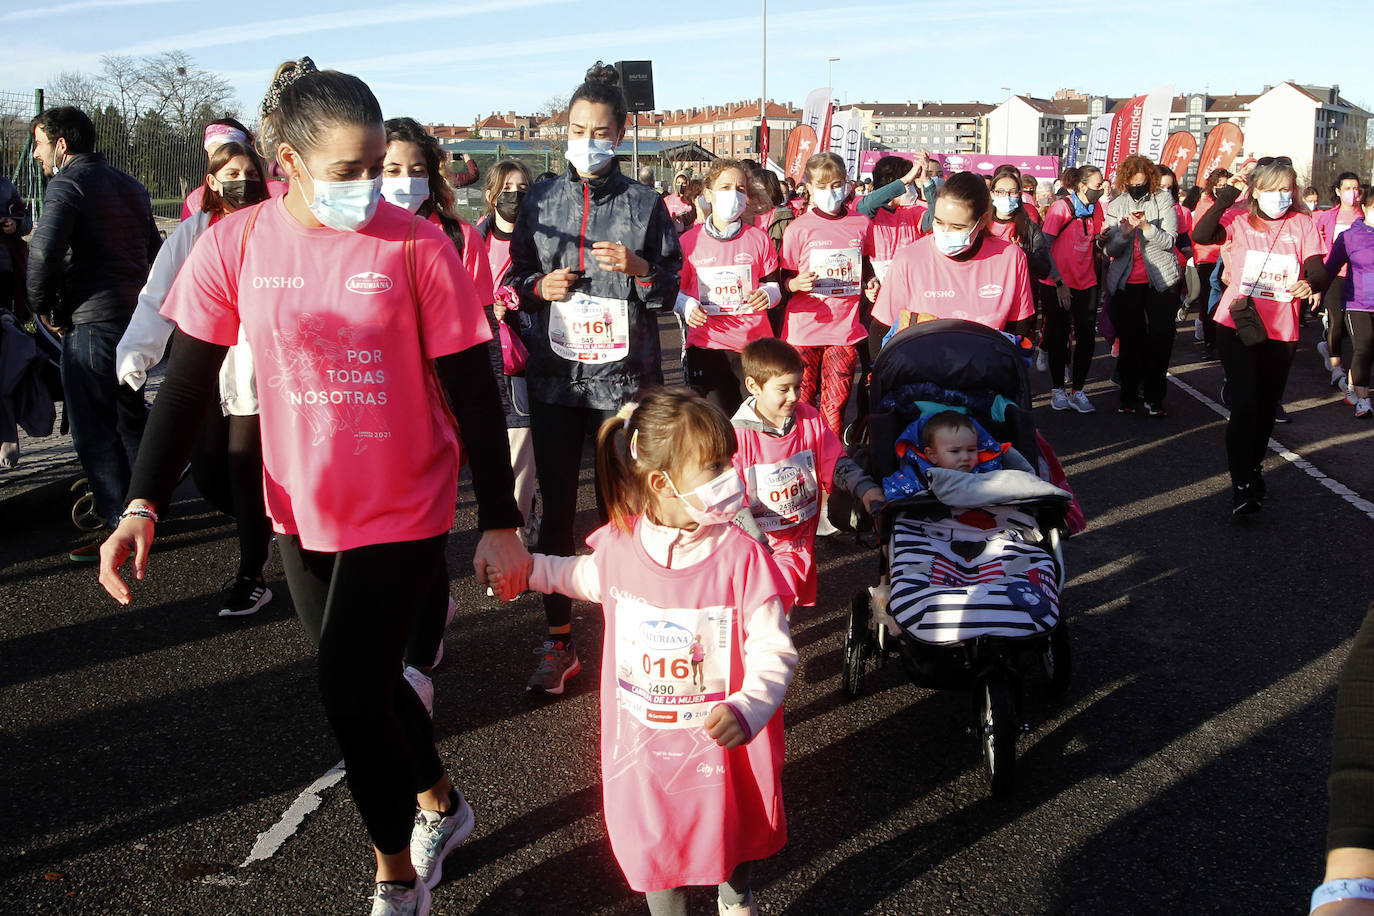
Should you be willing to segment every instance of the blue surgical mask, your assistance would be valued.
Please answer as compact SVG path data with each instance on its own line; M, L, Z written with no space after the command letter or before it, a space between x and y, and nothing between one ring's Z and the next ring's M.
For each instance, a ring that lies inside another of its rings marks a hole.
M582 174L596 174L614 158L614 144L611 140L579 138L580 139L570 139L567 143L565 155L568 161Z
M401 176L384 176L381 185L381 196L390 202L415 214L430 195L429 179L425 177Z
M994 196L992 200L994 207L999 215L1005 217L1010 215L1016 211L1021 206L1021 200L1019 196L1006 197L1000 196Z
M358 231L367 225L375 214L381 193L382 178L336 181L315 180L302 158L298 158L301 168L312 181L313 191L308 206L313 215L325 226L341 231Z
M838 212L847 194L847 187L842 186L838 188L813 189L811 199L812 205L823 212L834 214Z
M1260 210L1271 219L1277 219L1287 212L1292 206L1292 195L1290 191L1262 191L1257 194L1257 200Z
M974 229L958 231L943 230L937 227L933 227L934 244L941 253L951 257L961 254L968 250L972 245L974 234Z

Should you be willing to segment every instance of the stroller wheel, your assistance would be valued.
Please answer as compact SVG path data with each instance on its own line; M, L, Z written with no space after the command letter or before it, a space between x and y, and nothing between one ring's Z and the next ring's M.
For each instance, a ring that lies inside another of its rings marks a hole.
M71 492L76 496L71 512L71 517L74 524L79 530L88 532L100 530L105 525L95 508L94 496L86 480L82 479L72 486Z
M980 696L979 729L985 766L993 796L1000 798L1009 794L1014 785L1017 727L1013 686L1005 672L993 670L979 684Z
M1072 656L1067 623L1061 619L1056 628L1051 632L1045 649L1041 656L1041 661L1050 692L1057 696L1064 694L1069 688L1072 676Z
M867 646L869 637L868 626L870 617L869 598L866 590L860 589L855 595L852 601L850 615L845 634L843 658L843 689L846 699L853 700L861 697L866 666Z

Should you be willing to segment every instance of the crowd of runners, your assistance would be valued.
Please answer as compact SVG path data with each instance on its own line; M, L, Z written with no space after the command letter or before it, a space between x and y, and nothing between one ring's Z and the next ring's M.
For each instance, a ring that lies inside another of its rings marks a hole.
M89 117L75 108L50 108L33 121L34 154L49 177L45 210L29 244L26 307L61 333L68 416L108 537L72 559L99 562L100 583L122 604L136 598L121 569L142 580L158 523L188 465L201 493L236 520L240 557L218 613L249 616L274 598L263 575L275 544L295 609L318 650L319 687L377 863L373 914L426 914L447 854L473 831L474 813L434 747L432 677L454 609L445 552L464 464L470 474L481 534L472 569L497 598L543 592L546 620L527 690L557 697L581 668L571 602L600 603L606 619L599 692L605 823L618 864L654 914L685 913L685 887L717 884L720 913L756 913L751 870L785 844L782 702L797 661L788 614L817 600L815 540L881 509L886 491L849 453L868 408L865 378L889 338L930 319L964 319L1019 337L1049 385L1049 408L1089 415L1098 337L1115 357L1116 411L1152 422L1167 417L1168 371L1180 321L1193 317L1196 345L1225 368L1226 444L1235 516L1259 512L1267 495L1261 465L1301 338L1320 334L1321 371L1359 419L1369 419L1374 317L1374 188L1347 172L1330 188L1305 188L1284 156L1247 160L1185 192L1175 174L1140 155L1121 161L1111 182L1094 166L1065 169L1045 200L1016 168L945 174L932 154L882 157L862 184L832 152L812 155L798 184L751 160L720 159L658 187L653 170L630 179L617 160L628 114L615 69L597 64L570 96L564 173L535 176L520 160L501 160L485 172L485 215L474 226L457 216L445 150L413 118L387 116L362 80L300 59L273 74L256 132L230 117L207 125L205 182L187 198L182 224L160 243L144 189L102 160ZM965 419L940 415L919 442L927 466L973 473L980 459L978 430ZM676 315L682 331L685 387L664 387L660 318ZM574 526L586 439L594 439L598 531ZM170 345L162 387L145 417L141 388Z

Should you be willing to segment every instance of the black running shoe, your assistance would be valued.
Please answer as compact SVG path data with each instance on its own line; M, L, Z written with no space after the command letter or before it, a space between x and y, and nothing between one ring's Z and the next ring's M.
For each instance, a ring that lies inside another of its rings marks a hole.
M231 583L224 596L218 616L223 617L247 616L255 613L272 599L272 593L261 579L252 579L240 576Z

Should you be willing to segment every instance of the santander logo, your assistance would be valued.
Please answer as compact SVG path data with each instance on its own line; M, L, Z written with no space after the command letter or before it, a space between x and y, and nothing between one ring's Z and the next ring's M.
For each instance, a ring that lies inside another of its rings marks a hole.
M977 290L979 298L996 298L1001 296L1003 292L1003 286L996 284L990 283L982 286Z
M353 275L347 279L345 286L348 291L367 295L384 293L390 290L393 285L391 278L383 274L368 271Z

